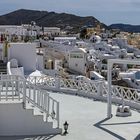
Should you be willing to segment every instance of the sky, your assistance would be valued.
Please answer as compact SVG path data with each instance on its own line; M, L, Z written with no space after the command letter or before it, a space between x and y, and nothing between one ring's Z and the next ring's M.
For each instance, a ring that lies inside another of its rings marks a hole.
M2 15L15 10L22 9L44 10L47 11L54 11L60 13L62 12L74 14L82 16L93 16L102 22L108 25L115 23L123 23L127 24L140 25L140 0L0 0L0 15Z

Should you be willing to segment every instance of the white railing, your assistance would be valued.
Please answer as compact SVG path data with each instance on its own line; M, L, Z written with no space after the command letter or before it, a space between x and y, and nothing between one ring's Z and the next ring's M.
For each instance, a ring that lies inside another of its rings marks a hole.
M55 100L51 97L48 98L48 103L50 107L49 109L48 107L48 112L50 115L50 116L53 120L57 120L57 125L59 128L59 102Z
M108 89L107 83L104 83L106 82L102 80L98 81L83 81L72 79L67 79L55 77L41 76L43 77L28 77L28 81L30 81L31 78L31 82L43 89L50 89L54 91L58 91L69 93L73 93L89 97L89 96L92 97L96 98L100 100L105 100L107 99ZM138 89L134 89L125 87L117 86L112 86L112 98L115 100L112 100L116 103L120 103L121 100L128 102L128 100L131 107L131 105L135 108L136 107L132 105L134 102L134 104L137 103L139 110L140 108L140 92ZM119 102L117 101L120 100Z
M34 84L38 86L41 86L45 88L45 87L54 88L67 89L72 90L74 89L79 91L83 91L97 93L100 89L101 84L102 86L103 81L92 81L86 82L81 80L69 79L61 78L46 76L29 76L28 78L27 76L27 81L32 82L30 83Z
M8 100L14 101L18 99L18 101L21 101L23 97L24 96L17 91L20 90L21 90L19 86L19 85L23 84L23 81L20 80L19 82L18 76L1 75L0 76L0 101L4 100L5 101L10 101Z
M140 103L140 89L126 88L127 87L117 86L113 86L112 91L112 96L119 97L123 99L123 100L127 100L136 102Z
M46 119L47 121L48 117L51 117L52 119L57 121L57 126L59 129L59 102L58 102L51 97L50 97L48 92L46 90L42 90L34 85L32 84L28 81L19 76L9 75L0 75L0 102L4 101L8 103L12 103L12 101L19 101L23 102L26 107L27 102L28 103L32 103L31 104L39 109L40 109L41 112L46 113Z
M28 81L26 81L26 90L27 88L26 95L26 101L30 101L33 105L37 107L42 111L47 114L47 117L51 117L52 119L57 121L57 127L59 127L59 102L54 99L48 95L50 94L45 91L47 90L40 90L40 88L39 88L35 85L32 84Z
M53 77L47 76L30 76L26 77L27 80L28 81L33 84L38 85L44 85L50 87L55 87L55 79Z

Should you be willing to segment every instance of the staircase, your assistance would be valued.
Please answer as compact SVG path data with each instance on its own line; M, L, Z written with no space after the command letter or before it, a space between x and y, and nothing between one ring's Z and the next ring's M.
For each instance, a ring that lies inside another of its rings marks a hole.
M0 61L0 73L5 74L7 73L7 64L5 63L1 60Z
M57 101L50 97L47 91L43 91L33 85L24 79L18 76L1 75L0 78L0 126L4 126L0 128L0 136L29 135L41 135L56 134L61 133L62 130L59 127L59 104Z

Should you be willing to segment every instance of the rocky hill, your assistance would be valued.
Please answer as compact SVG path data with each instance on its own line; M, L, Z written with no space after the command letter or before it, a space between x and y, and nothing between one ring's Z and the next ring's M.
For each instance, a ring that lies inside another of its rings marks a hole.
M0 16L0 25L15 25L28 24L32 22L30 21L34 21L38 24L37 25L49 27L49 26L53 27L54 26L64 28L68 26L79 29L83 26L89 25L94 27L98 24L102 25L100 26L106 28L107 26L99 21L95 18L91 16L86 17L82 17L70 14L62 13L49 12L45 11L28 10L24 9L21 9L16 11Z
M140 32L140 25L136 25L124 24L113 24L109 26L111 29L120 29L122 31L129 32L133 32L137 33Z

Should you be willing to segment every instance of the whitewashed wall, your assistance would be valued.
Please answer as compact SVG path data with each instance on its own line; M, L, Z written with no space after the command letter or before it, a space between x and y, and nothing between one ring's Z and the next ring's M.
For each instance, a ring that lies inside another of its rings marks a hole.
M10 47L8 49L8 60L15 59L17 59L19 65L23 66L24 67L24 71L27 72L31 72L36 70L36 57L37 59L36 50L36 44L34 43L10 43Z

